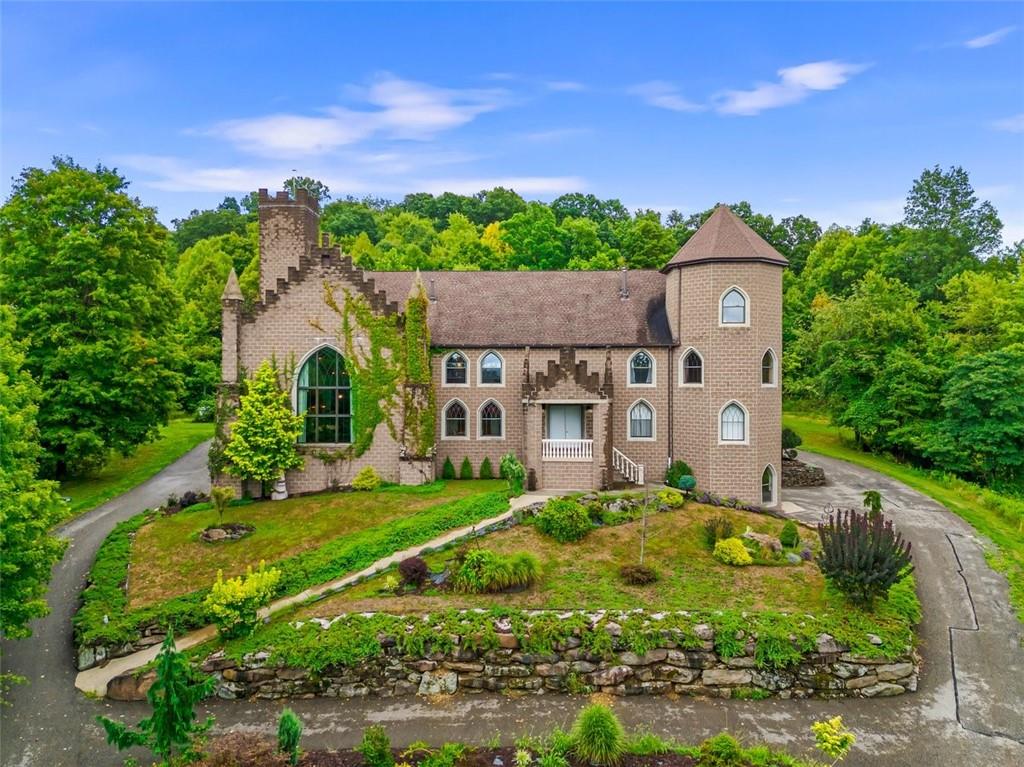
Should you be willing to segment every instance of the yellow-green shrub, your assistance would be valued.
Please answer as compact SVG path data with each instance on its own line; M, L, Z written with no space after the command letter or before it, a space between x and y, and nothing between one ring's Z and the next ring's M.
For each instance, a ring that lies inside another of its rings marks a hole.
M753 561L751 556L739 538L732 537L720 540L716 543L713 553L714 558L723 563L735 566L744 566L751 565Z
M665 488L657 493L657 498L659 502L672 508L676 508L684 505L685 499L681 492L669 488Z
M357 473L353 479L351 484L353 489L359 491L370 491L374 490L380 486L382 480L376 471L372 466L366 466Z
M276 568L265 569L265 563L261 561L258 569L254 571L250 565L245 575L223 580L222 571L218 570L217 578L204 602L204 606L222 637L228 638L251 634L258 622L257 611L269 602L281 577L281 571Z

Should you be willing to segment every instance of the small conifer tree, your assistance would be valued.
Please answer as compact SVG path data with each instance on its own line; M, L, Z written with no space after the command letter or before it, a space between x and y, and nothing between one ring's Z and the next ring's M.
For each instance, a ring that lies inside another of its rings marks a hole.
M297 765L299 758L299 744L303 728L301 720L291 709L285 708L282 712L279 720L278 733L278 750L288 758L291 765Z
M472 465L468 457L465 457L461 465L459 478L463 480L469 480L473 479L473 470Z
M442 470L442 478L446 480L451 480L455 478L455 469L450 457L446 457Z
M492 465L489 458L485 457L482 462L479 473L479 479L484 480L489 480L494 478Z

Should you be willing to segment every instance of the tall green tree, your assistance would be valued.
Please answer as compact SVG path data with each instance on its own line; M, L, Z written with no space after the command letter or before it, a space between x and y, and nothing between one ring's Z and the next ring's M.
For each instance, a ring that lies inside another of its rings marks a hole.
M172 240L176 250L179 254L205 238L231 234L244 235L248 224L255 220L256 208L242 213L241 206L235 198L227 197L215 209L209 210L193 209L187 217L172 220L173 231Z
M14 313L9 307L0 304L0 584L0 637L13 639L31 636L29 622L48 613L45 595L53 565L60 560L67 542L52 535L51 530L65 515L65 507L57 491L56 483L37 479L39 450L36 423L38 389L24 368L23 344L16 339Z
M514 269L523 268L527 269L550 270L563 268L568 260L559 232L555 216L549 207L537 202L529 202L525 211L516 214L502 224L501 231L502 240L508 245L511 251L509 266Z
M296 190L300 188L307 190L313 198L317 200L319 204L325 204L330 198L330 191L328 186L319 180L305 176L294 176L283 182L283 188L289 192L294 199Z
M26 340L26 368L42 391L38 418L44 475L58 478L100 467L115 449L127 455L139 444L156 437L176 400L180 384L178 351L172 324L180 302L164 268L163 257L167 231L157 222L154 211L125 193L127 183L117 172L100 166L90 171L65 158L55 158L51 169L27 168L15 181L12 194L0 212L0 300L15 306L18 336Z
M958 238L975 254L985 254L993 251L1000 245L1002 224L994 207L987 201L979 201L970 182L968 173L961 166L954 166L944 172L938 165L924 171L913 184L906 201L904 223L915 228L946 231Z

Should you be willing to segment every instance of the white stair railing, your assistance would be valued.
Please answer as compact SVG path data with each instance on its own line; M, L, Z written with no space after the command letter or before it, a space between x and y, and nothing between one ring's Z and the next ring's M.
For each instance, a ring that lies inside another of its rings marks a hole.
M616 448L612 448L612 458L613 468L616 470L628 481L641 486L645 485L644 465L636 463Z

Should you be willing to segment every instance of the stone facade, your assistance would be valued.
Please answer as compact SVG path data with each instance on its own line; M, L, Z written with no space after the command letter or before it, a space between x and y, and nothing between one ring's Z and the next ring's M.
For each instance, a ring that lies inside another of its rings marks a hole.
M655 695L672 693L691 696L808 698L887 697L917 690L918 664L913 654L891 659L853 655L826 633L818 636L815 651L804 654L798 663L783 669L759 668L755 657L756 641L748 641L742 654L725 659L715 652L714 630L705 623L694 627L701 646L683 648L670 640L639 655L629 650L615 632L617 624L611 621L602 628L613 635L612 655L588 654L578 636L571 636L548 652L527 652L512 633L498 634L497 648L479 651L468 648L463 637L453 637L454 648L447 652L427 652L422 656L403 655L391 637L381 637L381 655L350 667L327 668L319 673L273 664L268 652L251 653L241 663L224 656L222 650L208 657L201 668L218 678L217 694L222 698L355 697L515 691L542 693L578 692L583 688L615 695ZM123 696L125 682L114 679L110 686Z
M765 256L766 242L755 243L746 258L746 236L757 237L722 207L693 238L704 250L728 247L721 259L683 250L659 272L587 273L551 273L554 296L536 296L536 284L524 292L518 273L483 273L473 276L439 272L423 275L431 301L428 315L432 331L441 326L445 337L434 335L433 376L437 407L435 474L449 458L457 470L468 457L476 477L486 457L497 474L501 455L514 452L527 468L534 487L541 489L587 489L610 486L626 479L613 468L613 450L644 467L647 481L659 481L671 460L684 460L693 468L700 489L764 506L778 505L781 465L781 311L783 258ZM328 345L340 351L340 318L325 304L325 287L362 294L377 312L399 312L414 275L362 272L336 247L318 237L318 205L301 190L295 199L260 191L261 301L247 311L233 275L223 296L223 388L229 393L266 358L299 367L317 349ZM289 491L309 492L347 483L363 466L371 465L389 482L429 481L431 471L402 464L402 447L381 424L368 451L354 460L323 460L345 445L302 445L306 466L287 475ZM555 459L546 445L550 408L568 405L582 408L584 458ZM746 439L725 443L720 438L720 413L730 402L740 404L746 417ZM737 325L721 323L722 294L735 286L746 296L746 321ZM646 438L630 437L630 410L641 401L653 412L653 434ZM448 355L456 351L467 360L467 383L446 385L443 369ZM654 362L651 384L631 384L629 362L641 350ZM448 436L444 428L446 408L457 400L466 411L466 435ZM500 437L481 435L481 410L492 401L500 407L503 423ZM692 348L703 357L703 381L697 386L683 383L683 359ZM502 362L502 381L497 384L483 384L480 361L493 352ZM770 349L776 361L771 384L762 384L762 356ZM487 290L486 317L466 296ZM762 495L762 475L771 466L771 497ZM536 303L536 314L551 313L536 328L528 321ZM465 314L465 337L458 334L460 311ZM721 229L737 241L713 237ZM510 343L509 327L523 337ZM621 315L623 332L616 332L616 315ZM520 304L533 301L525 314Z

